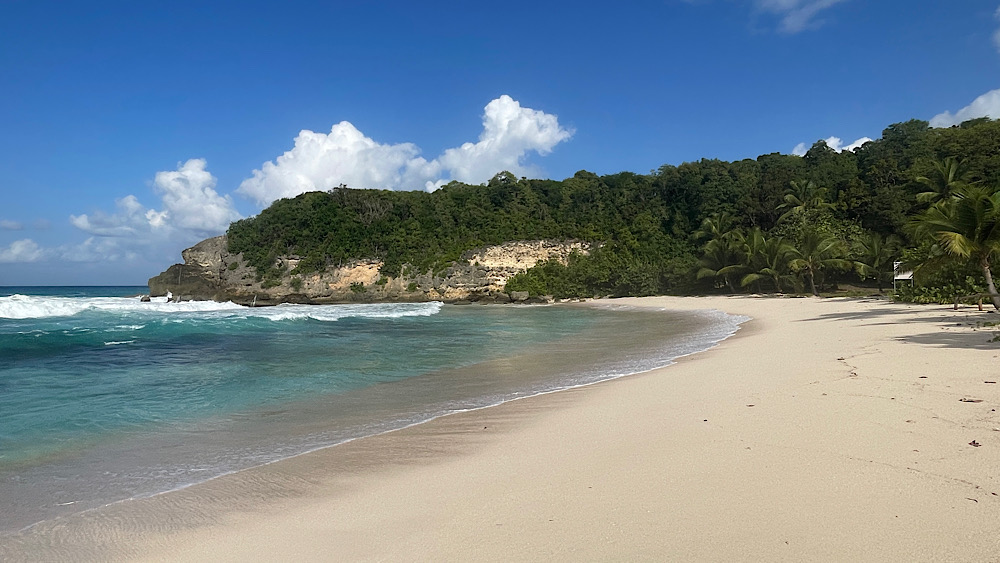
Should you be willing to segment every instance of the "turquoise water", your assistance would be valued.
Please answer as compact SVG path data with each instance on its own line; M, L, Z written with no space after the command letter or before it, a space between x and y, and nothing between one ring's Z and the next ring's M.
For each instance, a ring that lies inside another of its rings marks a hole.
M688 314L571 306L447 306L439 303L302 306L248 308L228 303L139 301L145 287L95 288L0 288L0 507L0 533L16 531L37 522L127 499L164 492L234 471L456 412L659 367L677 356L703 349L732 333L740 320L721 314Z

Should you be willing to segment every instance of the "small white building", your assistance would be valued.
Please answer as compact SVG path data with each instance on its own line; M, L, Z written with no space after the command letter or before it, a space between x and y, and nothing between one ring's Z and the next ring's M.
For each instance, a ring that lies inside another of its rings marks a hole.
M894 270L893 289L895 290L897 286L897 282L907 281L913 286L913 271L900 271L900 267L903 262L897 261L894 264Z

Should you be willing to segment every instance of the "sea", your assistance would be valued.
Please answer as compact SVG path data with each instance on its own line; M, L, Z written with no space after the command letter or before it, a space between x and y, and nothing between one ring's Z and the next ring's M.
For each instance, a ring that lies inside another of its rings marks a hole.
M149 288L136 287L0 287L0 539L73 514L178 490L213 478L452 414L637 373L668 365L678 357L704 350L733 334L745 319L715 311L685 312L626 307L605 299L584 305L446 305L438 302L385 304L287 305L254 308L219 302L169 302L167 298L139 299Z

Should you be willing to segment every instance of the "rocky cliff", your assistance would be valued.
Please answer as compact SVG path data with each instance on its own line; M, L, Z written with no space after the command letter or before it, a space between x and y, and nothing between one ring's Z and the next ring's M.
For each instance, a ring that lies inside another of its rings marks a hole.
M404 274L394 277L381 275L382 262L375 260L362 260L316 273L297 274L298 257L280 257L276 266L285 273L279 280L260 280L239 254L229 254L225 235L200 242L182 252L184 264L176 264L148 281L152 296L162 296L170 292L176 299L231 301L244 304L269 305L286 302L303 303L388 302L411 301L480 302L504 302L527 299L527 295L505 291L506 280L544 260L556 259L564 263L573 252L588 254L589 244L577 241L520 241L468 251L456 262L438 274L431 272L416 275L403 268Z

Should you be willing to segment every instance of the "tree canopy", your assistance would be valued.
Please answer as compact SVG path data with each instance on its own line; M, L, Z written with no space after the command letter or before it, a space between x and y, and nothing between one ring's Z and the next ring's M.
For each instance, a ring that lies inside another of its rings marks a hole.
M591 242L592 253L571 257L568 264L545 263L509 281L508 287L561 296L605 294L622 295L719 290L816 288L859 274L882 283L898 248L919 246L917 232L906 228L914 216L925 214L970 186L1000 187L1000 120L978 119L947 129L930 128L925 121L913 120L888 126L880 138L851 151L838 152L819 140L802 156L773 153L733 162L710 159L662 166L648 174L625 172L600 176L583 170L564 180L526 179L502 171L482 186L451 182L435 192L337 189L278 200L258 215L232 223L228 231L230 252L240 252L261 277L281 277L279 257L299 257L298 272L318 271L359 259L382 259L386 276L441 270L470 249L516 240L571 239Z

